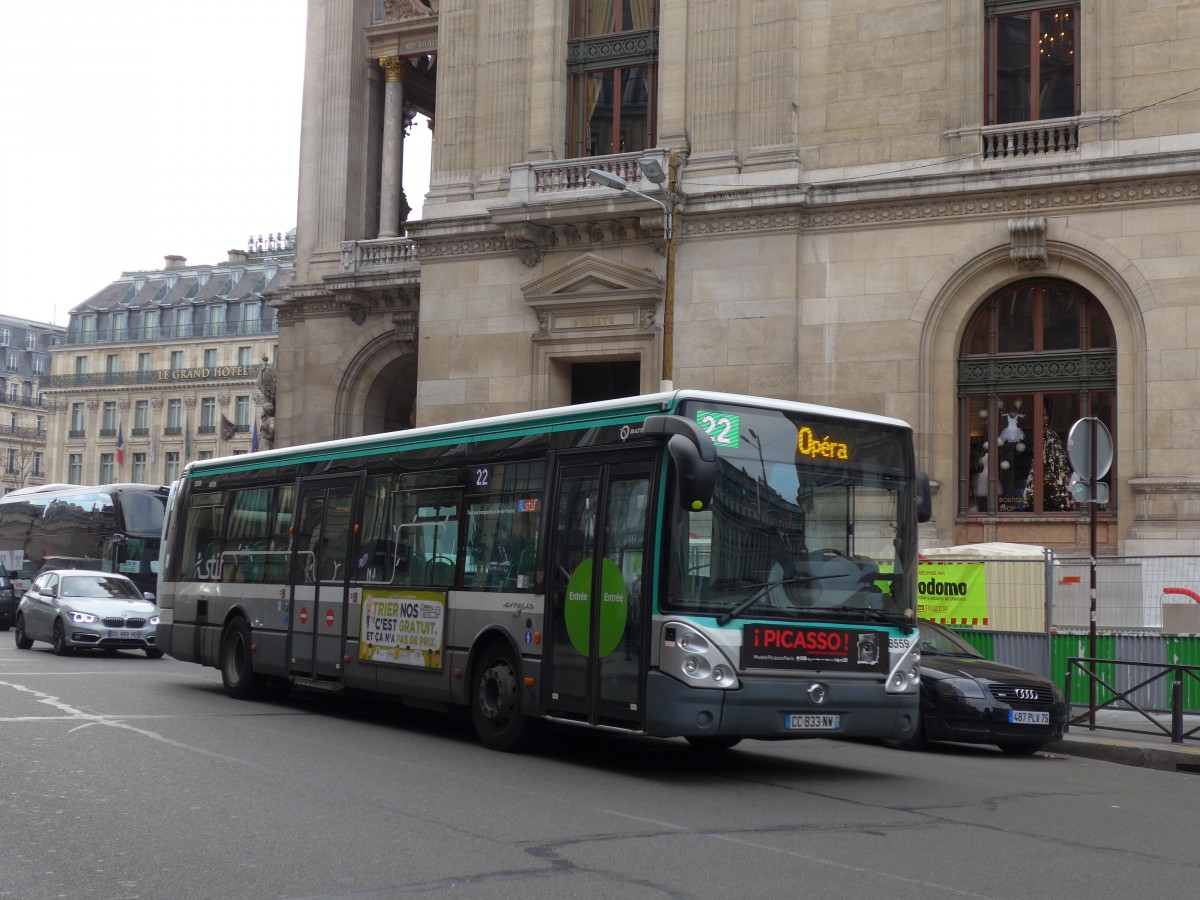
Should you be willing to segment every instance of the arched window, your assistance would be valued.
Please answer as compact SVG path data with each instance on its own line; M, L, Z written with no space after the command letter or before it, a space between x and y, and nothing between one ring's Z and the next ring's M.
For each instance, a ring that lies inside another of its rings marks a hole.
M960 431L958 511L961 515L1054 514L1079 512L1071 491L1071 469L1066 450L1069 429L1082 416L1096 415L1116 435L1116 347L1111 323L1101 304L1083 289L1061 280L1039 279L1008 286L987 299L971 316L961 343L958 372ZM1111 483L1112 471L1103 480Z

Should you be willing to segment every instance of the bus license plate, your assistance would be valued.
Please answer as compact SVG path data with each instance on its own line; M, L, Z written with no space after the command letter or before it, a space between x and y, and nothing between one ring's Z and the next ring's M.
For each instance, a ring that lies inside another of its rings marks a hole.
M140 632L135 630L110 630L107 637L120 639L137 638L141 636Z
M812 730L833 731L840 730L840 715L834 714L787 714L785 720L785 730Z
M1014 724L1039 725L1050 725L1050 715L1048 711L1036 711L1010 710L1009 717L1009 723Z

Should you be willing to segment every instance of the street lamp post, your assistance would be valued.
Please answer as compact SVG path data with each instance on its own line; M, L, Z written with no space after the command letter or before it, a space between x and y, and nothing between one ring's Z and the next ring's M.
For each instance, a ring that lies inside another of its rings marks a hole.
M661 390L672 390L673 364L674 293L676 244L675 214L682 196L677 189L680 161L676 150L671 150L668 155L667 172L663 170L658 158L651 156L642 157L637 161L644 176L658 186L665 199L660 199L634 189L622 178L614 174L596 169L589 169L586 176L588 181L598 185L633 194L656 204L663 209L666 264L664 291L663 335Z

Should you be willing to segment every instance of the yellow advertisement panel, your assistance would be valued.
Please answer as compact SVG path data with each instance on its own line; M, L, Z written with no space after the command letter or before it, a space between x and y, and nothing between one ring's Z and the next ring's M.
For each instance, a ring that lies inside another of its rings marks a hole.
M361 610L359 660L410 666L441 671L446 598L444 593L424 591L389 591L365 590Z
M943 624L958 626L988 626L988 611L985 566L984 562L958 562L920 561L918 565L917 588L917 612L919 617ZM891 564L879 564L882 572L892 572Z
M985 567L983 562L953 562L923 561L918 564L918 616L946 625L969 626L988 625L988 612Z

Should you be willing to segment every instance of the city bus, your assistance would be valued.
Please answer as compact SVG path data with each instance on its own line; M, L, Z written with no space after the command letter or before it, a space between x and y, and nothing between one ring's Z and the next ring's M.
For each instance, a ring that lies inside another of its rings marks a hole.
M912 430L900 420L811 405L712 392L683 390L191 462L174 488L165 535L157 645L175 658L220 669L226 694L236 698L279 696L294 688L375 692L425 706L468 710L482 744L499 751L520 748L546 722L662 737L682 737L699 748L729 748L742 739L906 737L916 729L919 673L916 631L917 524L929 516L928 479L915 472Z
M126 483L95 486L55 484L16 490L0 498L0 563L12 576L17 590L23 592L39 571L52 568L84 568L126 574L143 593L156 593L161 537L169 488L157 485Z

